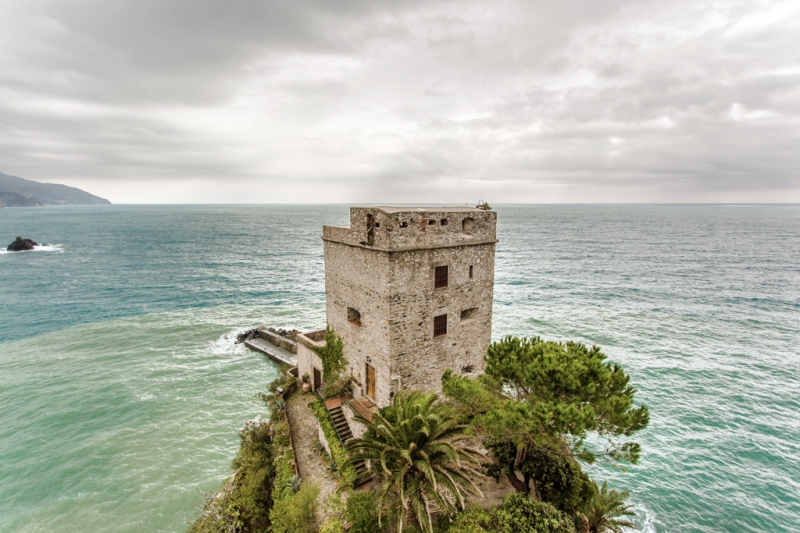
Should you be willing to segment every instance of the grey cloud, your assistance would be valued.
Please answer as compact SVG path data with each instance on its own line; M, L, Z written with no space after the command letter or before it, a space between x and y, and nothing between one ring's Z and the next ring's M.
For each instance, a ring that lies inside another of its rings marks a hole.
M473 196L504 201L800 201L800 27L800 11L787 3L638 2L628 1L494 2L244 1L106 2L37 1L8 6L0 29L0 171L35 179L94 185L91 191L119 202L147 199L138 183L163 192L164 201L237 201L240 188L283 191L286 201L428 202L474 200ZM274 201L275 194L254 194L247 201Z

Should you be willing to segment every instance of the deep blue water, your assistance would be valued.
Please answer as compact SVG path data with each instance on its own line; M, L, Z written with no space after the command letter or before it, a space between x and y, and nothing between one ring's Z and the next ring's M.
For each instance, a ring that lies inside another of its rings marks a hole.
M259 324L315 328L325 323L321 225L348 223L347 206L95 206L0 210L0 244L19 235L61 246L42 251L0 255L0 531L181 531L196 513L205 493L218 487L238 446L237 428L263 410L252 397L275 376L274 364L231 343L236 331ZM630 373L639 400L651 409L651 425L637 437L643 446L642 461L625 473L603 466L592 467L592 475L631 492L641 524L649 531L799 531L800 520L800 206L500 206L493 335L517 334L598 344Z

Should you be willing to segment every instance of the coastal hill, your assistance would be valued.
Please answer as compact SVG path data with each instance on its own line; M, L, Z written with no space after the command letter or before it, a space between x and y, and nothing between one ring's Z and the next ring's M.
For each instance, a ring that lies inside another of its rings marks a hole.
M27 207L57 205L87 205L110 204L110 201L91 194L80 189L60 184L42 183L0 173L0 207Z

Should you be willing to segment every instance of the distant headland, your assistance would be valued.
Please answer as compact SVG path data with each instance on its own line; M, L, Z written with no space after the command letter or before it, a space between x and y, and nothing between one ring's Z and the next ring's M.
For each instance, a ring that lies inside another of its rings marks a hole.
M59 205L88 205L111 204L108 200L94 195L80 189L60 184L42 183L0 173L0 207L29 207Z

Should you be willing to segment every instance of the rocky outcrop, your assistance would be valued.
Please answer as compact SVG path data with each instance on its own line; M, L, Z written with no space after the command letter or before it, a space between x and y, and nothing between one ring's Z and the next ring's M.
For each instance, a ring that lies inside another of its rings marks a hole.
M247 331L246 331L237 335L237 339L234 344L240 344L246 341L248 341L256 337L260 334L258 329L252 329Z
M33 250L35 246L39 246L39 244L34 241L30 239L24 238L20 236L17 236L16 240L7 246L7 251L14 252L30 250Z
M267 330L275 334L293 341L296 341L296 335L300 333L300 331L295 329L289 330L281 329L277 329L270 326Z

